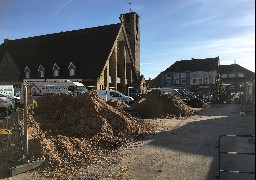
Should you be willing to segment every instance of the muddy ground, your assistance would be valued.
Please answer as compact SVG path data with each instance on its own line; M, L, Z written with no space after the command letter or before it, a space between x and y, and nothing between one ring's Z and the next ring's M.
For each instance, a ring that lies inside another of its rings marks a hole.
M220 135L234 134L239 135L255 135L255 120L254 111L248 112L246 116L240 116L240 104L223 104L221 105L213 105L209 108L204 109L195 115L185 118L178 119L174 118L168 119L148 119L149 122L158 125L158 132L153 135L145 135L141 136L133 143L114 151L111 155L106 156L105 160L101 160L96 164L92 165L73 176L68 177L71 179L89 179L93 180L100 179L117 179L138 180L151 179L160 180L167 179L174 180L185 179L202 180L215 179L219 175L218 170L219 161L218 154L218 139ZM232 170L243 171L251 171L255 172L255 156L237 155L221 155L221 169L232 171ZM255 152L255 138L241 137L223 137L221 142L221 151ZM47 179L40 176L36 169L10 178L13 180L38 179ZM255 174L241 174L221 173L221 179L233 179L246 180L255 179ZM1 179L9 179L6 177L2 176Z

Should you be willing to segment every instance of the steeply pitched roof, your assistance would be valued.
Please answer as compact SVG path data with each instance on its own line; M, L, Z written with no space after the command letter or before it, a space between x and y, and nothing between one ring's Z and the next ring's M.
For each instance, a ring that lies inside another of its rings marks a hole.
M26 38L14 40L10 40L0 45L0 62L7 51L8 51L22 73L27 65L31 71L31 78L38 78L38 67L41 65L45 70L46 78L52 78L52 69L55 62L60 68L60 74L62 78L68 78L68 67L71 61L75 65L77 74L76 73L76 78L89 79L95 79L98 77L102 70L110 53L121 27L120 23L116 24L76 30L45 35Z
M171 72L182 72L191 71L189 72L198 71L207 71L216 70L218 69L219 61L219 57L217 57L215 58L197 59L192 58L192 60L185 60L177 61L172 65L164 71L164 73Z
M221 65L219 66L219 70L220 74L224 74L237 73L244 73L245 75L245 77L254 77L255 75L255 73L237 64L233 64L229 65Z

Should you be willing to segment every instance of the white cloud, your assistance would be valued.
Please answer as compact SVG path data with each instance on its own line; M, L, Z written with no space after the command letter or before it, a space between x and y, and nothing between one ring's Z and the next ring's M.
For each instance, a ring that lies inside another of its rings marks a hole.
M196 25L211 21L214 19L215 19L221 16L220 14L218 15L210 16L205 18L199 19L193 20L195 21L191 21L181 25L181 26L185 26L185 27L189 26Z
M54 13L55 14L59 13L59 12L71 3L72 3L73 0L69 0L67 1L55 10Z
M156 76L177 61L184 59L188 60L192 58L211 58L219 56L220 58L220 64L223 65L233 64L236 59L236 63L251 71L255 72L255 36L254 31L250 33L237 35L233 37L205 41L187 42L172 42L174 41L165 42L164 47L166 48L159 48L158 52L154 53L153 52L154 56L147 54L141 56L142 62L141 71L147 78L150 74L151 78ZM147 57L149 63L143 62L143 60L147 55Z
M255 17L253 14L252 16L253 12L251 12L251 14L248 14L241 17L230 20L230 19L225 21L224 19L223 25L228 26L255 26Z

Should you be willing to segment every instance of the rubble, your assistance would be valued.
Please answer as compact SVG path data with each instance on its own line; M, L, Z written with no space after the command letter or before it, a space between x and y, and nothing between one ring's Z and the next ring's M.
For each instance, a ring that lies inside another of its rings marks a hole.
M31 161L43 158L47 161L40 169L41 173L50 178L60 177L65 179L67 174L77 173L79 169L91 163L99 161L105 153L107 153L121 146L122 144L130 142L134 136L151 131L151 127L146 125L143 121L133 117L128 113L122 110L107 104L97 96L96 92L92 91L91 92L75 97L66 95L51 95L39 98L28 106L29 126L28 132L29 136L29 158Z
M29 161L34 161L44 159L45 163L37 170L47 178L56 179L68 179L68 177L78 173L84 168L93 163L101 162L107 155L120 147L132 143L135 138L145 134L155 133L157 127L157 123L150 123L146 119L136 118L132 115L136 114L144 118L159 118L189 116L193 114L194 110L188 106L180 99L169 94L150 94L144 95L142 99L129 106L122 101L112 100L107 103L99 97L95 91L90 91L75 97L67 95L48 95L38 98L28 105L28 115Z
M202 108L209 107L209 105L202 100L201 100L197 98L193 98L195 99L191 99L186 102L187 104L188 105L194 108Z
M161 118L180 117L184 117L193 115L195 112L195 110L189 106L179 98L171 94L159 94L156 90L155 93L148 94L144 95L142 99L135 103L130 106L137 112L137 113L141 115L142 118Z

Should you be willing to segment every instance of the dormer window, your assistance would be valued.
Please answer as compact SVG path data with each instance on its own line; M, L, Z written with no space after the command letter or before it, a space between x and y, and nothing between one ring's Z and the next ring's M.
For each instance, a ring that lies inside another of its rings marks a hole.
M38 69L39 76L40 78L44 78L45 76L45 70L41 64Z
M53 77L59 77L60 75L60 69L57 65L56 63L55 63L52 69L53 73Z
M69 72L69 76L75 76L75 71L76 67L74 66L72 62L71 61L68 67Z
M24 70L25 76L25 78L30 78L30 69L26 66Z

